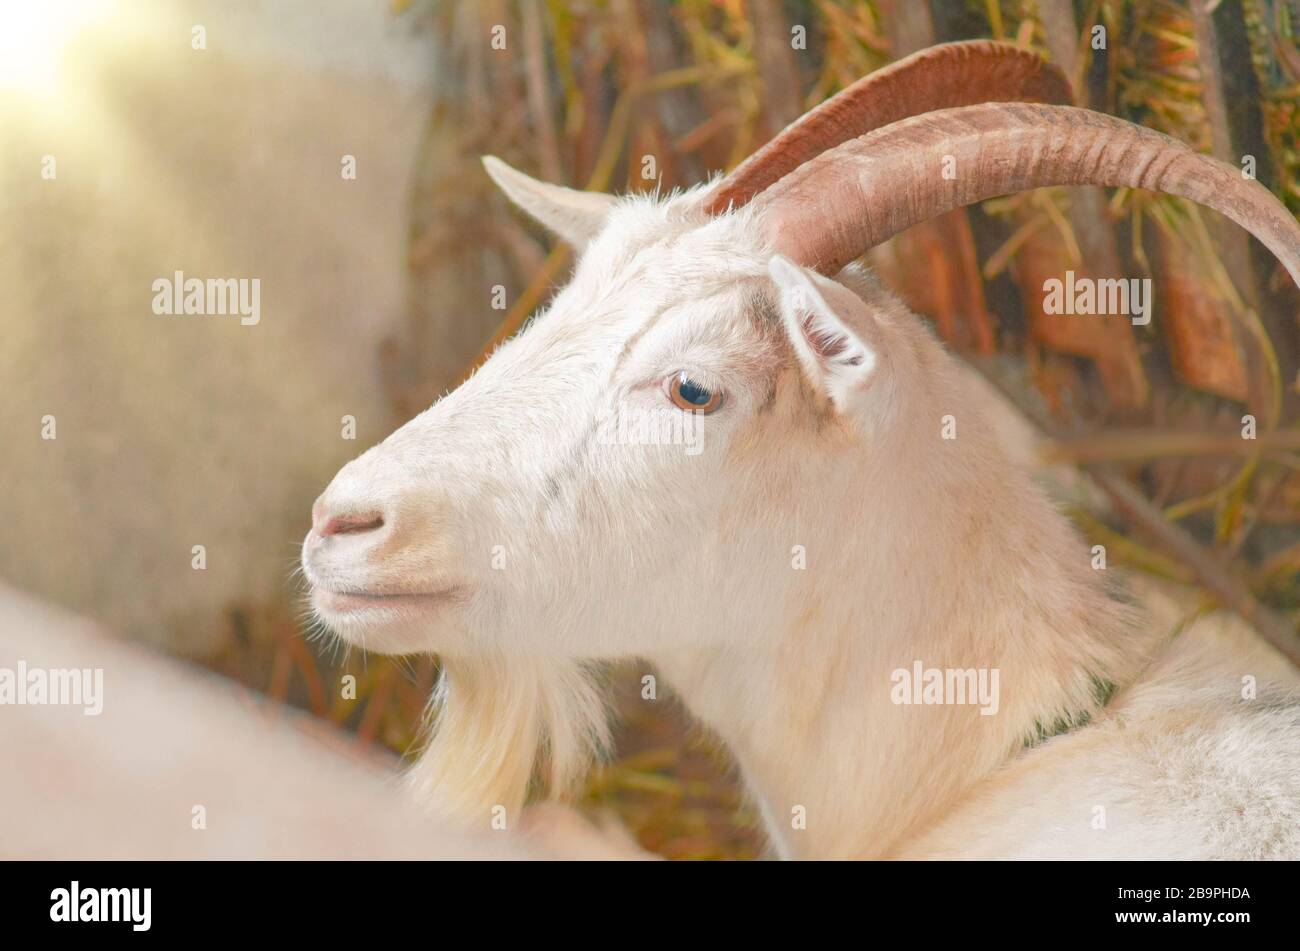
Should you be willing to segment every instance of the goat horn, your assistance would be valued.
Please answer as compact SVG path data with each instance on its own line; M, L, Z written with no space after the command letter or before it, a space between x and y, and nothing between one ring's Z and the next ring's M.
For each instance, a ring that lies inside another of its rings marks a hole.
M899 120L936 109L994 101L1020 101L1069 104L1072 100L1069 84L1062 72L1033 52L1005 43L980 40L935 45L867 75L798 119L709 190L704 197L704 209L713 216L742 205L787 174L828 149Z
M1251 232L1280 260L1300 286L1300 224L1269 190L1230 165L1202 154L1168 136L1109 115L1065 105L987 104L932 112L898 122L831 149L783 178L755 202L775 249L829 276L877 244L922 221L985 199L1041 187L1071 185L1140 188L1186 198L1217 211Z

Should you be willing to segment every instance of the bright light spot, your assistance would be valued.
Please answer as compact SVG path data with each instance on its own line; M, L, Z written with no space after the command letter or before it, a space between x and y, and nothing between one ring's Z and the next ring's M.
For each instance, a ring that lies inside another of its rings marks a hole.
M0 90L11 90L42 97L54 96L61 86L65 54L71 41L88 28L102 23L112 0L10 0L0 14Z

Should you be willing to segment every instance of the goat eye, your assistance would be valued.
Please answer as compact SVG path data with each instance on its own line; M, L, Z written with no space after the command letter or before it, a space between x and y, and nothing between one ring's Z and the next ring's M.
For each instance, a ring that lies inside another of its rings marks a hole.
M697 383L684 370L668 378L666 382L667 393L672 402L680 409L707 414L717 410L722 402L722 394L714 392Z

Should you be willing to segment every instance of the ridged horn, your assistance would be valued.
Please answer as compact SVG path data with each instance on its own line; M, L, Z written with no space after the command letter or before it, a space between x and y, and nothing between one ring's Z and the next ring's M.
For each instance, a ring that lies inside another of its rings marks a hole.
M979 40L935 45L869 74L802 116L716 184L703 197L705 211L715 215L744 204L789 173L829 149L894 122L932 110L995 101L1016 101L1067 104L1072 101L1069 83L1058 69L1028 50L1005 43Z
M906 119L844 143L807 162L760 195L755 204L774 249L825 274L833 274L866 251L919 222L978 201L1041 187L1071 185L1139 188L1186 198L1219 212L1249 231L1274 253L1300 286L1300 224L1269 190L1234 167L1160 133L1105 114L1075 107L1000 103L941 110Z

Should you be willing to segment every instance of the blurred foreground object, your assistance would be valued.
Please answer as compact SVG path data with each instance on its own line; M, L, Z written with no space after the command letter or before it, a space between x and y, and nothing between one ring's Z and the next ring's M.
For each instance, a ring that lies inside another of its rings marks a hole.
M2 705L0 716L0 857L35 859L279 859L365 858L516 859L533 856L502 833L476 836L440 829L406 800L391 771L331 748L294 725L308 718L283 707L251 704L244 692L211 676L111 639L94 625L0 586L0 668L36 670L102 669L102 712L92 716L80 705ZM207 828L192 828L201 806Z

